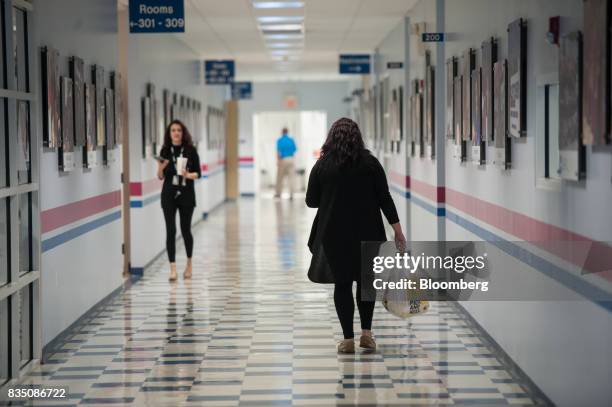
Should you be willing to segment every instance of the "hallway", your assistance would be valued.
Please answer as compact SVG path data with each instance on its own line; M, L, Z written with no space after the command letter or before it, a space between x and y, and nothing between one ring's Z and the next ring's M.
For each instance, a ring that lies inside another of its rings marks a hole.
M472 322L455 303L434 303L426 316L404 321L388 314L378 303L373 324L379 350L375 354L337 355L334 344L342 338L331 298L331 287L312 284L306 278L309 256L306 244L314 212L307 209L301 200L287 201L248 198L222 205L195 229L194 279L190 282L167 283L167 258L159 258L143 277L95 313L46 364L37 368L25 379L25 383L69 387L70 399L61 401L62 406L82 404L192 406L355 405L491 404L545 405L541 396ZM181 244L177 250L179 270L185 262ZM37 405L52 405L47 401L39 401Z

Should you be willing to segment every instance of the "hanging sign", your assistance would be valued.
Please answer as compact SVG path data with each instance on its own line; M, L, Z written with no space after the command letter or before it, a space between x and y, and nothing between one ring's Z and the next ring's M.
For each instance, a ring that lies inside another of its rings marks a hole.
M185 32L184 0L129 0L129 21L130 33L180 33Z
M339 58L339 70L340 74L370 74L370 67L371 63L369 54L341 54Z
M252 82L232 82L231 87L231 91L232 99L236 100L243 99L252 99Z
M205 60L205 74L206 84L230 84L234 81L235 71L235 64L234 60Z

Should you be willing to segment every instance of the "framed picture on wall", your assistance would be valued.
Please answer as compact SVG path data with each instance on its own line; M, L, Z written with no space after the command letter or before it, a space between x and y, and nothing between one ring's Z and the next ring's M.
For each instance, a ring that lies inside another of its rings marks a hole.
M104 109L105 109L104 96L104 68L98 65L92 65L92 77L94 82L95 90L96 112L96 128L97 146L106 146L105 118L105 114Z
M506 169L510 168L511 160L511 150L510 139L508 135L508 94L507 64L506 60L499 60L494 65L494 116L495 138L495 149L494 164L502 169Z
M526 26L525 21L519 18L508 25L508 60L507 64L508 82L508 134L512 137L521 137L526 135L526 30Z
M471 100L472 94L472 89L471 76L472 72L475 68L475 53L473 49L469 48L463 53L462 62L463 71L462 75L463 79L463 88L462 92L463 100L462 106L463 120L462 119L463 125L462 132L463 140L467 141L472 139L472 133L471 135L472 125L471 121L472 117L472 104Z
M74 133L73 94L73 81L68 77L61 77L61 88L60 92L61 96L61 116L62 122L61 126L62 136L62 142L61 146L58 150L59 154L59 170L65 172L72 171L75 165L74 158Z
M404 138L404 91L403 86L400 86L398 90L398 107L397 111L399 122L399 139L396 147L399 154L400 150L400 146Z
M161 145L159 141L160 137L159 127L159 123L158 121L160 116L158 100L153 97L150 97L151 108L150 121L151 121L150 126L151 136L150 142L153 154L158 154L160 150Z
M124 117L123 104L123 98L121 89L121 80L122 82L121 74L117 72L113 72L111 76L111 86L113 91L114 99L114 110L113 114L114 120L114 144L117 145L122 143L124 130L123 128L125 122L123 118Z
M473 163L480 165L485 164L486 152L486 145L482 137L482 113L481 115L482 98L481 85L482 81L481 68L477 67L472 73L472 137L473 135L472 143L472 151L471 158Z
M172 99L170 91L164 88L163 93L163 110L164 130L169 125L172 119L171 117L171 113L170 111L172 103Z
M423 97L421 85L418 79L416 84L418 91L416 95L415 104L415 129L416 141L417 153L416 151L417 156L422 157L425 155L424 141L423 116Z
M96 131L96 121L95 116L96 112L95 89L95 85L87 83L84 88L85 92L85 122L86 142L83 166L87 168L93 168L97 166L97 155L96 148L97 144Z
M142 149L143 158L148 158L152 156L151 133L151 99L148 97L143 97L141 101L141 116L142 138Z
M449 140L454 138L454 128L455 124L454 119L454 111L455 113L454 104L454 80L457 74L457 62L455 57L452 57L447 60L446 65L446 136Z
M435 156L435 73L433 65L426 68L425 91L425 112L424 119L425 123L424 127L425 135L425 155L428 157L433 159Z
M609 117L610 109L610 84L608 80L609 73L608 69L612 69L612 64L609 60L609 46L610 42L609 21L609 0L584 0L583 5L584 30L583 83L583 93L589 97L583 98L582 117L582 137L584 145L599 145L609 142L610 121Z
M401 130L400 127L400 115L398 89L393 89L391 93L389 108L390 120L389 118L390 128L390 142L391 152L399 151L400 135Z
M75 147L85 147L86 143L85 120L85 92L84 63L82 59L75 56L71 57L69 62L70 74L73 84L73 99L74 121L73 125L74 131L74 143Z
M58 51L50 47L43 47L41 51L42 93L43 123L43 146L51 148L60 147L61 141L60 127L61 123L60 114L60 80L58 62L59 64L59 55Z
M214 122L213 111L211 106L207 106L206 123L207 150L212 150L214 147L214 138L213 140L214 134L213 136L214 128Z
M115 112L114 103L114 92L109 88L105 88L105 123L106 137L105 156L104 163L106 164L114 162L115 160L114 154L110 152L115 148L115 125L114 110Z
M580 32L572 32L560 38L559 53L559 171L559 177L568 180L577 181L584 178L586 174L586 163L585 148L582 142L582 117L581 113L582 107L582 40Z
M494 115L493 102L494 93L493 80L493 65L497 60L497 41L492 37L491 39L482 43L481 52L481 86L482 92L481 115L482 119L481 123L482 135L482 140L486 142L494 140L494 132L493 119Z
M463 139L463 108L462 104L463 98L463 75L457 75L454 79L454 112L453 116L455 121L454 126L455 144L454 146L453 157L460 161L464 161L466 157L465 148L466 143Z

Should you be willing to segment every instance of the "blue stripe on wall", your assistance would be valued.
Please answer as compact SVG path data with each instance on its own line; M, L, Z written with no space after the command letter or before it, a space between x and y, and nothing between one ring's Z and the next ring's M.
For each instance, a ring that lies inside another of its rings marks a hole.
M130 207L133 208L141 208L150 204L160 199L162 194L158 193L142 200L132 200L130 203ZM202 175L199 179L195 180L196 183L201 181L206 178L208 178L208 175Z
M45 252L76 238L89 232L112 222L121 218L121 210L119 210L83 224L42 241L41 246L42 252Z
M160 199L162 195L158 193L142 200L135 200L130 202L130 207L133 208L141 208L150 204Z
M509 241L448 210L446 218L498 248L507 254L517 259L570 289L599 305L608 311L612 311L612 295L601 289L591 284L580 277L562 268L514 243ZM600 301L605 298L610 299L609 301Z
M402 191L398 188L391 186L391 188L427 211L438 216L444 216L451 221L497 247L501 250L568 288L583 296L597 305L610 312L612 312L612 295L566 270L535 254L472 222L445 208L437 208L427 202L412 195L408 192ZM606 301L600 299L604 298L611 299Z

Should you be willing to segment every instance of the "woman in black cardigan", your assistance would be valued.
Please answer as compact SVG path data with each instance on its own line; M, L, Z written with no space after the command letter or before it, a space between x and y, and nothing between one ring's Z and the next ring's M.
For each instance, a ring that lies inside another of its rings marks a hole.
M353 325L354 306L352 289L353 281L357 281L357 304L361 321L362 334L360 340L360 347L372 350L376 348L371 329L375 301L362 301L360 269L361 265L361 241L387 241L380 210L394 229L396 245L402 250L405 246L405 240L394 203L390 195L384 170L378 160L365 148L358 125L348 118L341 118L333 124L322 148L321 156L311 171L305 202L309 207L318 209L312 228L308 244L313 256L308 275L312 282L334 284L334 302L345 339L337 346L340 353L355 353Z
M166 227L166 245L170 266L169 281L175 281L177 277L175 258L176 224L176 213L179 212L181 231L185 246L187 257L187 263L184 274L185 279L191 278L192 272L193 237L191 231L192 216L196 205L194 184L194 180L201 178L201 172L199 156L197 150L193 144L191 135L183 123L178 120L173 120L167 128L164 137L164 144L160 152L157 175L159 179L164 181L161 194L161 201ZM181 159L187 159L186 166L181 172L177 171L177 165Z

